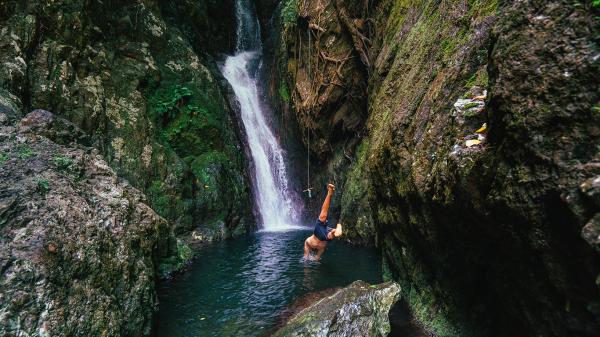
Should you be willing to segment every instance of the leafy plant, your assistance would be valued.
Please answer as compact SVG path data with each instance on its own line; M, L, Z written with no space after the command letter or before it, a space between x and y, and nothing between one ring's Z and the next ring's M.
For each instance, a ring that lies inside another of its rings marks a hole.
M70 167L73 163L73 159L64 156L58 155L57 155L52 158L52 162L56 165L58 169L62 171L70 169Z
M36 181L37 185L36 190L42 194L43 195L45 195L50 189L49 182L47 179L43 178L40 178L36 179Z
M281 16L283 20L283 23L287 26L295 23L298 16L297 8L298 6L297 0L288 0L283 2L283 7L281 12Z
M171 201L166 192L166 189L162 181L158 180L154 180L150 185L147 190L147 194L153 209L159 214L164 217L168 217L168 210L170 206Z
M594 17L598 20L600 20L600 15L598 15L600 12L600 0L592 0L592 10L596 12L597 15Z
M17 149L17 154L20 159L26 159L35 156L37 153L34 152L29 146L25 145L21 144L23 145L19 145Z
M1 154L0 155L0 165L4 164L9 158L9 155L7 153L3 153Z
M290 101L290 96L288 88L285 82L283 81L281 81L279 88L279 94L281 98L284 102L289 103Z
M154 112L157 117L164 120L169 120L175 117L179 111L178 107L181 107L184 103L184 98L191 97L192 93L190 89L184 86L176 85L172 89L159 99L154 106Z

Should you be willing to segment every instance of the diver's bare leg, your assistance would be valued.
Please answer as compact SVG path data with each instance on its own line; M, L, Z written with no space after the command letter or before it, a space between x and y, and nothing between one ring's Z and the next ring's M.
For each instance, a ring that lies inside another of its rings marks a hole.
M304 245L304 259L308 259L310 256L310 247L308 245L307 240L309 239L305 240Z
M328 184L327 188L328 190L326 197L323 203L321 211L319 217L319 221L324 222L327 220L328 212L330 205L331 198L335 187L333 184Z

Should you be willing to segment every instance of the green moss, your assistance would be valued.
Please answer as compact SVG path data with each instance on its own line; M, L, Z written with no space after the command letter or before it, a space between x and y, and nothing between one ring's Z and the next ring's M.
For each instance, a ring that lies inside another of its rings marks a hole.
M469 7L468 16L474 19L476 19L480 17L484 17L488 16L493 15L497 12L498 4L498 0L469 0Z
M476 102L473 102L465 104L464 109L471 109L469 108L477 107L479 104Z
M228 167L230 163L229 159L224 153L216 151L212 151L197 157L192 161L190 165L192 173L196 176L200 184L205 184L212 181L216 166L224 167Z
M286 103L289 103L290 101L290 96L289 91L287 85L285 81L280 81L279 90L279 95L282 100Z
M159 180L154 180L156 181L152 181L146 192L149 198L151 204L156 212L160 215L164 217L168 217L168 211L170 208L170 199L167 194L163 182Z
M448 38L444 40L440 43L443 53L444 59L447 59L451 57L454 52L456 48L457 44L457 42L455 38Z
M463 113L463 117L468 118L477 117L475 116L480 116L482 114L482 110L468 110Z
M178 239L177 242L177 251L178 255L177 256L180 262L187 263L193 256L193 252L191 248L188 245L182 241Z
M448 320L446 314L443 309L438 306L436 299L427 287L418 289L414 287L411 287L408 293L407 298L412 311L417 320L426 326L427 330L431 331L435 336L442 337L446 337L467 336L457 326Z
M193 250L186 243L179 239L177 239L176 244L176 250L177 254L161 260L159 264L159 274L161 278L166 278L175 272L182 270L191 261L194 256Z
M487 87L489 82L489 79L487 71L485 67L482 67L468 79L464 87L468 89L473 87L474 86Z
M387 282L393 280L393 276L389 263L385 257L383 257L382 260L382 278L384 282Z

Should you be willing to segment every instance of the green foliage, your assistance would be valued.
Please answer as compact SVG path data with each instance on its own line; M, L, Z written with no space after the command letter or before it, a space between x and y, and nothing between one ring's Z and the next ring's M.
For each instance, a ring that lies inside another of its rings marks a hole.
M457 42L455 38L450 38L443 40L440 45L442 49L443 53L444 59L447 59L451 57L454 52L457 46Z
M60 171L64 171L69 170L72 164L73 164L73 160L71 158L59 155L57 155L52 158L52 161Z
M198 182L202 185L213 181L213 177L215 172L221 167L228 167L230 164L230 160L224 153L216 151L211 151L197 157L191 162L190 166L191 170L194 175L198 180Z
M464 105L464 108L465 110L468 109L475 107L477 107L479 104L476 102L470 102L472 103L468 103Z
M167 212L170 208L170 199L165 192L165 188L163 182L159 180L154 180L150 185L147 190L147 194L153 209L160 215L167 218Z
M36 185L36 190L43 195L45 195L50 189L49 182L47 179L43 178L37 178L36 181L37 187Z
M222 131L224 122L220 116L222 112L218 100L213 97L209 97L209 93L201 92L195 88L177 85L157 89L149 98L151 113L158 127L161 136L175 151L181 157L186 157L192 155L198 155L216 148L222 148Z
M177 255L166 258L161 260L159 264L159 273L162 278L166 278L174 272L181 270L183 268L190 262L194 255L193 251L186 243L179 239L177 239Z
M498 0L469 0L469 10L468 15L473 18L483 17L495 14L497 10L498 6Z
M600 0L592 0L591 5L592 9L596 14L595 18L598 20L600 20Z
M27 159L36 155L37 155L30 147L24 144L19 144L17 147L17 156L21 159Z
M193 252L191 248L181 240L177 240L177 249L178 257L179 261L185 263L190 260L193 256Z
M1 153L0 156L0 165L4 164L9 159L9 155L6 153Z
M489 83L489 79L487 71L484 66L482 67L474 74L467 80L464 87L469 89L473 87L474 86L487 87Z
M282 3L283 5L281 15L282 20L285 26L295 25L298 15L298 10L297 12L298 4L298 0L286 0Z
M281 82L280 80L279 93L280 97L285 103L289 103L290 101L290 96L288 88L286 82L282 80Z
M184 86L176 85L168 90L168 91L159 97L157 97L157 101L153 102L153 112L156 116L156 117L164 120L167 119L167 120L172 118L178 114L178 108L182 105L185 98L187 97L191 97L192 93L190 89Z

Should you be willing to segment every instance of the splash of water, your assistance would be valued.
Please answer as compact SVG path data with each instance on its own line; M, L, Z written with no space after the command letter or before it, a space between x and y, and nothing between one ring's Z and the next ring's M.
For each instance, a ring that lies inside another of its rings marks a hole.
M241 116L248 140L248 144L254 165L254 192L259 213L262 219L262 229L270 231L285 230L293 228L292 224L295 216L293 203L290 197L292 191L288 186L288 181L284 159L283 152L267 121L264 110L261 105L257 80L251 73L250 69L260 58L260 35L259 26L250 0L236 0L236 11L238 22L237 55L227 57L221 72L232 87L241 110Z

